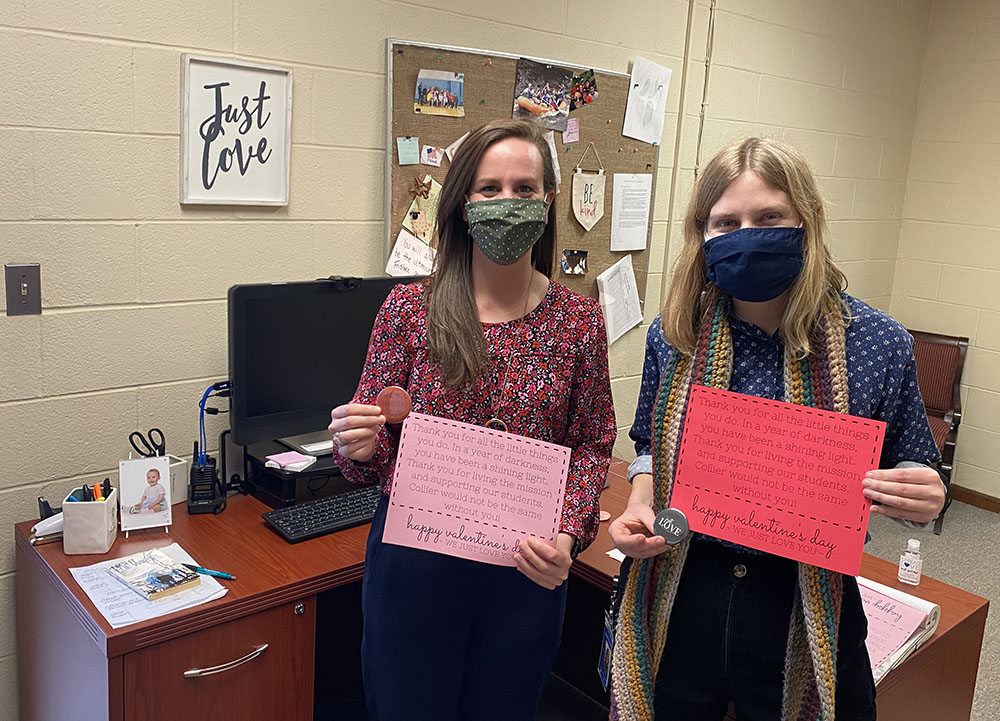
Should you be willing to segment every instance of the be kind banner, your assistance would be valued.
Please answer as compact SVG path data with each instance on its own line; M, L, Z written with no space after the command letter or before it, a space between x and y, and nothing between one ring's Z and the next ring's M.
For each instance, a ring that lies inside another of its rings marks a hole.
M404 420L382 541L497 565L514 566L513 555L522 539L531 534L554 544L558 532L571 450L565 447L491 429L412 412Z
M572 201L574 214L579 223L588 231L604 216L605 175L603 169L598 173L586 173L577 168L573 175L572 190Z
M291 128L292 73L290 69L194 55L183 55L184 80L181 154L182 158L181 203L263 205L287 205Z
M798 561L856 576L859 572L870 506L862 491L862 479L867 471L878 467L885 427L884 422L694 385L691 389L670 506L681 510L687 517L691 530Z

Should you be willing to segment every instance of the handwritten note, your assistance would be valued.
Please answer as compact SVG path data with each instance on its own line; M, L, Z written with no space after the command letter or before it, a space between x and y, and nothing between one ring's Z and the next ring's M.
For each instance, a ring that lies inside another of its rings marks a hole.
M413 412L404 421L383 536L385 542L503 566L515 566L513 555L522 539L531 534L554 543L558 531L571 449L516 435Z
M436 251L421 240L402 228L398 235L385 269L386 274L394 277L407 276L426 276L432 273Z
M562 142L565 144L571 143L579 141L580 134L579 117L568 119L566 130L562 132Z
M862 492L861 480L866 472L878 466L885 424L878 421L694 385L691 390L670 506L685 512L692 530L784 557L852 575L858 575L870 506Z
M420 164L420 154L419 139L416 137L406 136L396 138L398 161L400 166Z

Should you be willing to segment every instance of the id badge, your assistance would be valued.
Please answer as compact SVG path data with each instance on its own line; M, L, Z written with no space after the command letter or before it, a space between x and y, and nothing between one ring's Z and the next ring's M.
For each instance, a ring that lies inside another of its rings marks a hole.
M611 661L614 642L614 621L610 611L604 611L604 625L598 666L597 670L604 690L608 691Z

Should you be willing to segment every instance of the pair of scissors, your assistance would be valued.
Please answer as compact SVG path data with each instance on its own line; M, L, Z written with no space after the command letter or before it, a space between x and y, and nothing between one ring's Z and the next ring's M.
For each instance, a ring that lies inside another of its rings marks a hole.
M165 438L163 432L158 428L153 427L144 435L139 431L133 431L129 436L129 441L134 450L143 457L165 456Z

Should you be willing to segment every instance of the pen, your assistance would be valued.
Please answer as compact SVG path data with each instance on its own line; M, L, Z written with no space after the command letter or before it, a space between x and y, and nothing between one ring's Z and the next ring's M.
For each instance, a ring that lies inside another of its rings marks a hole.
M191 564L183 563L182 565L191 570L197 573L216 577L228 580L235 580L235 576L224 572L212 570Z

